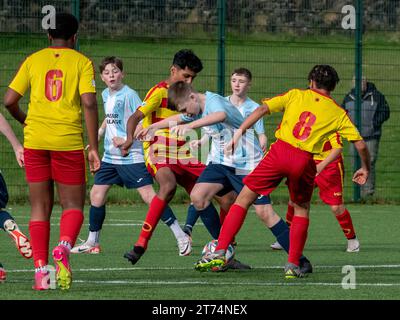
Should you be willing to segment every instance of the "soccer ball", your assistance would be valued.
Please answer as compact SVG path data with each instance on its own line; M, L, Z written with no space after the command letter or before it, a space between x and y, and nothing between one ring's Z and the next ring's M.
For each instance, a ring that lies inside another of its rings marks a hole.
M213 253L215 250L218 244L218 240L214 239L213 239L204 246L202 252L202 256L205 256L206 254ZM229 245L226 251L225 258L227 263L233 259L235 253L232 245Z

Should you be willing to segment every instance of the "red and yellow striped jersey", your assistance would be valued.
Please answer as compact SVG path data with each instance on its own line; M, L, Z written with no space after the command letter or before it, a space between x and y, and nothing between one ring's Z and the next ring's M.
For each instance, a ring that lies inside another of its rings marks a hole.
M144 152L146 164L158 162L154 159L192 159L193 157L188 146L185 139L179 138L175 135L171 135L168 128L162 129L156 131L153 141L149 142L147 141L143 143ZM145 116L142 123L143 129L155 123L174 115L179 114L179 112L171 110L167 108L168 100L168 85L164 80L151 88L146 95L142 105L138 108Z
M80 96L85 93L95 93L94 69L91 60L73 49L62 47L47 47L27 57L20 67L9 87L23 96L30 86L30 98L24 132L24 146L33 149L66 151L83 149L83 131Z
M335 133L330 136L329 140L325 141L324 145L323 143L323 148L321 153L317 154L314 155L314 159L317 160L324 160L330 153L333 148L341 148L343 147L343 143L341 138L339 134L337 133Z
M362 139L357 129L351 121L345 110L338 105L331 97L322 94L312 89L303 90L297 89L292 89L286 93L270 99L263 99L262 103L268 105L270 112L284 112L281 123L275 134L276 138L284 141L299 149L315 154L319 154L323 151L324 143L329 140L332 134L336 132L341 136L350 141L357 141Z

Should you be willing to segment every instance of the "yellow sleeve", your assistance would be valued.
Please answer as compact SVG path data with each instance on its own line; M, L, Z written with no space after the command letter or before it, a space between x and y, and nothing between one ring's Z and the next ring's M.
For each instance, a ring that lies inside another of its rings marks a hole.
M338 148L343 148L343 143L340 135L336 132L329 137L329 141L332 147L333 148L337 149Z
M268 105L268 107L271 113L276 112L283 112L289 101L290 97L290 91L284 94L280 95L274 97L269 99L267 98L262 100L262 103Z
M345 138L349 141L358 141L363 140L363 139L355 125L352 122L348 116L347 113L344 113L339 124L339 126L338 131L341 136L341 137Z
M79 94L81 95L85 93L96 93L95 86L95 82L94 67L92 62L90 59L86 59L86 60L82 69L82 70L79 82Z
M162 100L162 93L160 88L152 88L146 95L146 96L142 104L138 109L139 110L146 116L150 114L155 111L158 107L160 107Z
M21 65L16 74L14 78L8 87L19 93L22 97L24 94L28 89L30 85L29 78L30 80L28 69L28 57Z

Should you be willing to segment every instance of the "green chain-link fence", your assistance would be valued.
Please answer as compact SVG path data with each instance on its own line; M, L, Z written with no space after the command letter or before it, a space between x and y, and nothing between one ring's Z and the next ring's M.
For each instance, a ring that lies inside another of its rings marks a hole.
M352 88L352 79L355 72L355 37L353 9L357 7L357 1L331 0L320 1L300 0L267 1L259 0L214 0L186 1L182 0L88 1L4 1L0 3L0 95L3 96L7 86L24 57L48 44L45 32L41 26L43 6L51 4L59 11L69 11L80 17L79 50L92 59L96 66L105 55L117 55L123 59L126 74L125 82L137 91L142 98L153 85L167 77L173 54L181 48L192 48L202 60L205 68L193 83L198 90L230 93L229 73L236 67L248 67L254 75L249 97L257 101L264 97L271 97L294 87L305 88L307 84L307 74L314 64L331 64L338 70L341 80L333 96L340 105L344 97ZM400 41L399 22L400 5L398 0L367 1L363 2L363 73L385 95L391 111L390 119L384 123L376 169L376 189L373 199L379 201L400 201L400 171L397 165L400 129L396 124L399 119L400 95L398 91L400 78L398 74ZM18 169L11 150L5 138L0 137L0 167L8 183L11 200L27 201L27 188L22 170ZM351 177L353 170L349 147L345 145L344 149L346 170L345 189L345 198L348 202L355 197ZM110 195L111 200L120 201L138 200L134 193L115 187ZM282 115L274 115L264 120L270 143L274 140L274 131ZM273 195L274 201L287 201L287 191L283 185ZM1 106L1 112L9 119L18 135L22 139L22 129ZM100 118L104 115L99 94L105 87L97 75ZM179 189L177 202L188 198ZM24 97L22 107L26 108L27 101ZM224 38L220 35L225 29Z

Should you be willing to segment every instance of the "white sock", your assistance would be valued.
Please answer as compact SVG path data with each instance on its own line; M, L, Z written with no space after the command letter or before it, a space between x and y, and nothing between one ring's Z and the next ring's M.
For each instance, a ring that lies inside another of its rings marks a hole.
M187 236L186 233L184 233L177 220L176 220L169 226L173 233L176 238L176 239L183 238Z
M72 247L70 243L70 242L62 240L62 241L59 242L58 245L62 245L66 247L69 251L73 248Z
M87 243L91 244L92 245L98 244L99 242L100 230L98 231L90 231L89 234L87 241Z

